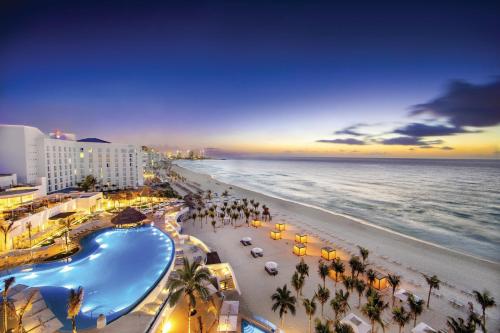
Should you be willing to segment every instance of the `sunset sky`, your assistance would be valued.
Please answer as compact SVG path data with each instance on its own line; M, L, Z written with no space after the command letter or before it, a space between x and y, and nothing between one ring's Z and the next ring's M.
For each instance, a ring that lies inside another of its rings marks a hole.
M500 5L477 1L465 3L432 1L398 2L389 5L378 2L335 4L329 1L211 1L197 3L140 1L7 1L0 3L0 123L33 125L46 132L56 129L112 141L148 144L164 149L207 148L220 153L356 156L500 158Z

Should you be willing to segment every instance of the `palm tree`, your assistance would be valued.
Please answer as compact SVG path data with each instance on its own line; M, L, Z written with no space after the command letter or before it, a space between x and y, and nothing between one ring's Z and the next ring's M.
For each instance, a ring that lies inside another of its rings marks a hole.
M335 292L338 280L339 274L343 275L342 274L344 273L345 269L344 263L339 259L341 258L336 258L332 261L331 265L331 269L335 272Z
M246 223L248 227L249 225L249 220L251 213L248 209L245 209L244 212Z
M486 315L485 313L487 308L494 307L496 306L495 298L490 295L489 291L486 290L482 292L482 293L474 289L473 293L476 300L481 306L482 310L482 324L485 329L485 333L486 331Z
M416 325L417 318L423 311L424 301L420 299L416 299L414 295L410 294L407 301L410 308L410 311L414 320L414 328Z
M302 260L296 265L296 269L299 274L303 276L309 276L309 266L305 263L304 259L300 259Z
M27 221L25 225L25 226L28 231L29 241L29 246L31 250L32 247L32 225L31 221Z
M355 279L350 276L344 276L343 279L343 283L347 291L352 291L354 287L354 283Z
M315 333L332 333L331 329L330 328L330 323L331 322L327 321L324 323L322 323L322 321L318 319L316 319L315 324Z
M68 252L69 236L69 234L71 227L72 222L70 218L68 217L69 218L65 218L60 221L60 225L64 227L65 241L65 251Z
M7 239L8 241L8 236L11 232L17 228L17 226L14 226L14 221L9 221L11 222L5 222L0 225L0 231L3 235L4 236L3 238L4 250L6 251L8 250Z
M352 256L349 261L349 265L351 269L351 277L357 276L362 269L363 265L358 256Z
M320 302L321 306L321 316L324 317L324 305L328 300L330 297L330 292L328 288L323 287L320 285L318 285L318 289L315 293L315 298Z
M214 219L211 221L211 225L213 226L214 233L216 233L216 221Z
M23 318L26 312L30 311L32 307L32 304L36 295L36 291L32 291L27 298L24 304L20 307L19 311L17 311L18 318L17 323L17 333L23 333Z
M367 279L369 283L370 286L372 286L375 280L376 276L376 275L375 271L370 268L371 269L368 269L366 273Z
M330 328L330 323L327 319L323 325L323 322L317 318L316 317L316 321L314 323L314 332L317 333L332 333L332 331Z
M393 321L397 323L399 327L399 333L401 333L402 330L405 325L409 322L411 318L410 313L407 312L403 306L399 306L401 307L397 307L393 308L392 313L392 317Z
M271 297L273 302L272 309L275 313L278 308L279 310L279 315L281 322L281 328L284 328L284 322L286 314L289 312L294 316L296 312L295 303L296 305L296 298L291 295L291 291L288 289L286 284L281 288L277 288L275 293Z
M319 262L318 269L318 273L323 282L323 287L325 287L325 280L329 273L329 267L324 261L320 260Z
M385 327L381 317L382 313L389 305L383 301L378 295L379 294L374 294L368 298L368 302L365 304L361 310L363 314L365 314L369 319L371 323L371 333L375 333L375 323L378 323L384 330Z
M11 278L8 278L3 281L4 285L4 287L2 293L3 316L3 324L4 332L7 332L8 322L8 315L9 307L8 294L9 290L14 283L15 283L15 278L13 277L9 277Z
M394 296L396 288L399 286L400 282L400 276L395 274L388 274L387 279L388 277L388 281L392 288L392 306L394 306L395 298Z
M301 292L304 285L305 279L306 278L302 275L300 275L296 270L292 276L291 283L291 284L294 289L295 289L296 293L296 298L298 299L300 293L301 296Z
M426 281L429 286L429 289L427 303L427 308L429 308L430 304L430 298L432 289L436 289L439 290L440 286L440 282L439 278L435 275L431 276L428 276L424 274L423 275Z
M362 262L363 266L364 266L367 259L369 255L369 251L368 249L361 246L357 246L360 252L361 258L362 258Z
M77 332L76 325L76 317L80 311L81 306L82 306L84 295L84 291L82 287L79 287L77 290L73 289L70 290L67 307L67 316L70 320L71 318L72 326L72 332L75 333Z
M314 297L310 299L304 298L303 301L303 305L305 309L306 315L308 316L309 328L309 333L311 333L312 327L311 328L312 322L312 317L313 317L315 313L317 308L316 303L314 300Z
M351 325L342 323L341 322L337 322L335 325L335 333L355 333L354 330Z
M466 323L463 318L458 318L456 319L448 316L447 325L453 333L475 333L476 331L476 323L472 320L469 319Z
M166 286L169 291L168 297L170 307L175 306L183 295L188 301L188 332L191 332L191 317L196 307L196 298L199 297L204 300L208 299L209 292L207 287L204 285L208 282L211 283L210 274L209 270L205 267L201 267L200 260L195 260L192 264L185 256L183 259L183 267L177 270L177 276L171 277L168 281Z
M338 322L338 317L341 316L346 313L349 308L350 310L350 307L348 303L348 301L350 294L348 291L344 293L345 292L341 289L335 293L335 297L331 300L330 305L332 308L334 312L335 316L335 322Z
M361 297L366 288L366 284L363 280L359 279L355 279L354 282L354 286L355 288L358 293L358 309L361 305Z

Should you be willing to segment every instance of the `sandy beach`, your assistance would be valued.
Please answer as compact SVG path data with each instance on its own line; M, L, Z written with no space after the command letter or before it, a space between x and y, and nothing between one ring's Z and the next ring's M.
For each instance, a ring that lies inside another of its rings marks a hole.
M441 287L431 298L431 309L424 312L416 322L423 321L437 329L446 329L446 316L467 317L467 303L473 301L476 311L480 310L470 294L472 290L489 290L496 300L500 300L500 264L476 258L417 240L365 223L327 211L275 198L217 181L209 176L193 172L175 165L173 169L188 180L174 186L181 194L186 191L209 190L220 195L225 190L229 191L229 200L236 198L254 199L270 208L272 221L257 229L244 226L236 228L228 226L218 228L215 234L209 224L187 223L185 233L195 235L220 254L221 258L233 265L242 293L242 304L244 312L279 324L279 316L271 310L270 297L277 287L286 283L290 286L290 280L299 258L292 254L294 232L302 231L309 235L308 254L305 258L310 267L310 277L307 281L303 292L304 296L310 298L321 281L316 271L321 247L333 244L342 260L348 259L351 254L358 254L357 244L370 250L369 262L371 268L386 273L401 274L403 287L426 300L428 288L422 274L436 274L442 282ZM307 322L302 305L299 301L296 317L287 319L286 332L306 332ZM250 248L241 246L239 240L245 236L252 236L254 246L264 248L264 258L254 259L250 254ZM497 307L487 311L487 319L490 332L495 331L500 327L500 313ZM269 237L269 233L277 222L287 223L287 229L282 240L274 241ZM275 261L281 266L277 277L270 277L264 270L264 263L269 260ZM358 295L354 292L350 299L351 311L363 317L357 307ZM325 316L331 318L333 313L329 305L325 303ZM327 284L333 294L333 280L328 280ZM391 325L389 332L397 332L397 325ZM383 316L390 322L390 310ZM389 287L384 293L390 295ZM409 331L411 327L406 327L404 331ZM454 299L458 305L451 304Z

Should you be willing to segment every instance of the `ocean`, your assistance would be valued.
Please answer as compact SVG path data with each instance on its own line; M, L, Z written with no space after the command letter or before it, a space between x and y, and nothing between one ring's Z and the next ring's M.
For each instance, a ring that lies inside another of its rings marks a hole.
M372 224L448 248L489 260L500 262L500 160L453 160L419 159L321 158L291 159L264 159L258 160L242 159L226 160L176 161L175 163L193 171L210 175L217 180L276 197L303 203L360 219Z

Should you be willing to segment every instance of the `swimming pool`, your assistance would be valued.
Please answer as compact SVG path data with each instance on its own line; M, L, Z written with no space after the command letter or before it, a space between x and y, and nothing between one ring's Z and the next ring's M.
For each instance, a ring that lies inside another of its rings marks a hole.
M242 319L241 324L242 327L241 328L242 333L269 333L269 331L266 331L252 324L246 320L244 319Z
M97 318L100 313L106 315L108 323L125 314L140 302L156 285L171 265L175 251L172 239L155 227L145 226L139 228L129 229L105 229L92 234L81 240L82 250L67 260L40 264L19 268L6 274L0 272L0 280L13 275L18 283L40 288L46 302L49 307L64 325L64 330L71 330L71 323L66 317L66 307L69 289L80 286L84 287L84 299L81 311L76 320L78 328L82 329L95 327Z

